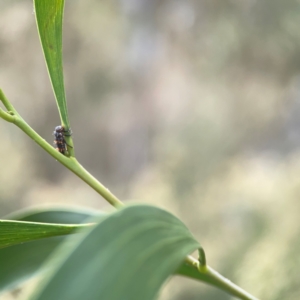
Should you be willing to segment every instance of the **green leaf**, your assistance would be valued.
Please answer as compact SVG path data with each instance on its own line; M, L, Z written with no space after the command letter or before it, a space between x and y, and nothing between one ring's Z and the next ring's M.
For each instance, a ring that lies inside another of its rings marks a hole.
M96 299L123 300L142 300L154 299L160 288L167 278L175 272L188 254L200 246L183 223L171 214L158 208L142 205L127 207L116 212L103 219L80 239L76 247L71 251L66 247L57 250L57 256L63 256L61 265L54 271L50 272L43 283L42 288L33 298L46 300L59 299L70 300L79 299L92 300Z
M4 220L0 220L0 249L6 247L25 242L49 237L65 235L73 233L75 229L85 228L90 225L72 225L60 224L42 223L32 222L18 221Z
M49 223L72 224L76 224L81 223L88 218L95 216L104 215L104 213L95 210L89 209L82 207L67 206L67 207L60 206L58 207L52 207L44 208L38 207L20 210L4 217L3 219L10 220L26 221L33 222Z
M64 4L64 0L34 0L36 20L39 34L49 74L56 99L62 124L66 129L70 128L67 109L64 84L62 57L62 27Z
M15 287L31 277L42 271L41 266L44 262L57 247L67 236L62 236L60 237L55 237L24 243L0 249L0 291L11 289ZM37 222L56 223L67 223L72 224L81 223L92 216L99 215L95 211L75 208L54 208L29 210L18 212L6 217L11 219Z

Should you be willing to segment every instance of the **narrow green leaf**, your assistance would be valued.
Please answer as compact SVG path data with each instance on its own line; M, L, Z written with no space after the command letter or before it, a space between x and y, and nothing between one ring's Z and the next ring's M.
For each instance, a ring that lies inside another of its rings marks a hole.
M64 84L62 57L62 27L64 4L64 0L34 0L36 20L39 34L49 74L56 99L62 124L66 129L70 128L67 109Z
M103 219L80 239L77 245L71 252L66 248L58 249L57 256L61 256L66 253L60 266L56 271L50 272L42 285L42 289L32 298L45 300L59 299L70 300L79 299L92 300L96 299L125 300L147 300L154 299L162 285L170 275L172 275L184 260L187 255L200 246L183 223L171 214L158 208L142 205L123 208Z
M24 243L0 249L0 292L5 290L14 288L26 280L43 270L41 267L44 262L57 247L67 236L60 236ZM29 210L18 212L6 217L11 219L38 222L69 224L81 223L85 221L89 218L99 214L95 211L75 208L71 207L72 208L54 208Z
M10 214L4 217L3 219L8 220L26 221L33 222L48 223L71 224L77 224L81 223L88 218L95 216L104 215L104 213L96 210L88 209L84 207L70 206L64 207L60 206L58 207L53 207L43 208L39 207L29 208L17 211Z
M72 225L58 224L44 223L30 222L18 221L4 220L0 220L0 249L6 247L25 242L49 237L65 235L73 233L75 229L79 229L83 227L87 227L89 225Z

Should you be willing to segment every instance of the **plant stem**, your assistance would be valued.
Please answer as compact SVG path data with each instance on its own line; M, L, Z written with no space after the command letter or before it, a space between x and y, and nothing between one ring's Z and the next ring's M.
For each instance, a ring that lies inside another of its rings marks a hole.
M31 128L23 119L5 96L0 88L0 100L8 111L6 112L0 108L0 117L7 121L15 124L48 153L79 177L89 185L106 200L112 205L117 208L121 208L124 204L112 193L95 178L84 168L80 164L74 156L68 157L62 154L55 149ZM185 263L192 267L209 279L208 282L213 285L243 300L259 300L248 293L206 265L205 253L201 247L199 250L199 261L190 256L186 257Z
M13 123L14 119L14 116L11 115L7 112L0 108L0 117L9 122Z
M70 170L84 181L89 185L106 200L112 205L117 208L122 207L124 204L113 194L94 177L83 167L80 164L75 157L68 157L62 154L55 149L31 128L23 119L18 113L9 101L5 96L0 88L0 99L6 108L10 112L6 112L0 108L0 117L9 122L13 123L17 126L23 131L41 147L58 161Z
M185 261L188 265L196 269L206 277L210 280L206 281L206 282L221 289L238 298L244 300L259 300L259 299L253 296L238 286L233 283L229 280L214 270L210 267L206 265L205 266L201 266L198 260L197 260L191 256L187 256L186 260Z

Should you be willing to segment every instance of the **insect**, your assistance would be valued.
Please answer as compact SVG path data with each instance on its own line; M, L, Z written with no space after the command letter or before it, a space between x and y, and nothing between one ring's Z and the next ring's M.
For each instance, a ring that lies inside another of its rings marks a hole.
M72 133L71 129L67 130L65 130L63 126L56 126L54 131L53 134L55 136L54 145L56 146L56 150L57 150L64 155L67 150L67 146L71 147L72 149L72 146L68 145L65 140L65 136L71 136L72 134Z

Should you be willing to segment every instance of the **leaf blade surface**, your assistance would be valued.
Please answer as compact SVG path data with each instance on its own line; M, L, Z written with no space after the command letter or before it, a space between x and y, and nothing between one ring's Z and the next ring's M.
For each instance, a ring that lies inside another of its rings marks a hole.
M32 298L46 300L59 298L66 300L77 299L95 300L93 299L128 300L142 299L147 300L154 299L162 285L169 276L173 274L188 254L200 246L183 223L171 214L158 208L144 205L125 207L103 219L98 225L91 229L63 261L60 267L45 280L40 291Z
M70 126L68 115L65 92L63 72L62 47L62 27L64 8L64 0L34 0L36 20L41 43L46 63L52 86L55 96L62 124L68 130Z
M0 249L0 264L1 268L0 277L0 293L6 290L12 289L41 271L41 265L48 259L51 254L67 236L58 236L19 244ZM85 210L71 207L59 208L33 209L14 213L6 217L10 219L36 222L76 224L81 223L92 217L94 217L97 213L91 210Z

